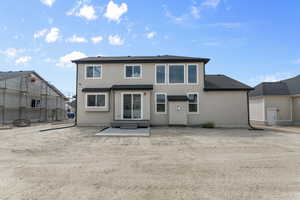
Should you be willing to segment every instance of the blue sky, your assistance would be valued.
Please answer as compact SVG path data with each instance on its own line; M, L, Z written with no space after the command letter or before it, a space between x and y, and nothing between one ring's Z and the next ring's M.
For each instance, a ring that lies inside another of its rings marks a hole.
M0 70L35 70L67 95L75 94L75 66L68 61L85 56L107 55L111 56L126 55L177 55L201 57L207 57L212 59L205 69L208 74L225 74L253 86L262 81L273 81L290 77L300 73L300 1L296 0L279 1L269 0L157 0L151 1L133 0L12 0L3 2L0 7Z

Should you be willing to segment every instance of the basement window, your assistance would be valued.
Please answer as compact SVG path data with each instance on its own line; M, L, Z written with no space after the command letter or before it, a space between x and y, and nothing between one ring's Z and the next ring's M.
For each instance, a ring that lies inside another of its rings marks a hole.
M41 100L37 99L32 99L31 102L31 107L34 108L40 108L41 106Z

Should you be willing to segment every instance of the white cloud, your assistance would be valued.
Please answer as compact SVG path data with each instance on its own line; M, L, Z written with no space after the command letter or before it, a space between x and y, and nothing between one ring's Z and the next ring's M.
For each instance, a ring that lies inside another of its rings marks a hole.
M200 8L196 7L197 6L192 6L191 8L191 12L190 12L192 16L196 19L199 19L200 17Z
M97 37L92 37L91 40L94 44L96 44L102 41L103 39L103 37L101 36L95 36Z
M67 39L66 41L72 43L86 43L87 41L84 37L76 36L78 35L73 35L72 37Z
M15 61L16 64L19 65L23 65L30 61L32 58L29 56L25 56L21 57L16 60Z
M79 13L76 13L76 16L83 17L88 20L92 20L97 19L96 12L93 6L89 5L85 5L81 8L80 9Z
M188 15L184 14L186 15L177 16L173 15L168 9L166 5L163 5L163 7L165 11L165 16L170 19L173 23L178 24L182 23L188 19Z
M148 33L147 32L146 37L149 39L154 38L157 34L157 33L153 31Z
M55 0L40 0L44 5L45 3L45 5L50 7L54 4Z
M94 20L98 18L98 16L96 14L96 9L91 5L87 5L91 2L88 0L77 0L77 3L75 7L69 10L66 14L66 15L71 16L71 15L75 16L82 17L88 20Z
M118 24L120 21L121 16L127 12L128 11L128 7L126 3L121 3L119 7L119 5L115 3L111 0L107 5L105 14L103 15L107 18L112 21L116 21Z
M109 35L108 40L109 40L109 44L113 45L114 46L120 46L124 44L124 39L123 41L119 35Z
M6 55L8 57L13 57L17 56L17 55L19 51L18 49L14 48L9 48L5 50L3 51L4 50L0 50L0 53Z
M59 39L59 35L60 31L59 29L54 27L55 28L51 28L50 32L46 35L45 40L47 43L51 43L55 42Z
M57 61L51 58L47 58L43 60L45 61L43 62L49 63L53 63Z
M201 6L212 8L217 8L221 1L222 0L207 0L201 4L203 5Z
M252 86L253 84L253 86L258 84L262 82L275 82L286 79L290 78L294 76L294 74L287 72L275 72L277 73L262 75L258 76L254 78L249 81Z
M61 67L71 67L72 65L71 61L73 60L80 59L85 57L87 56L83 53L79 51L74 51L70 53L63 56L59 58L59 62L55 64L58 66Z
M37 31L36 34L35 32L33 37L36 39L42 37L44 37L48 31L47 29L43 29L39 31Z

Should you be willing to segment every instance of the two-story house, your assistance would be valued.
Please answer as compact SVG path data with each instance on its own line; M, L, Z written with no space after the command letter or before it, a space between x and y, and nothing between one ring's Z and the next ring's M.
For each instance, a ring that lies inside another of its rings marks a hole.
M73 61L77 67L77 126L90 126L111 125L115 127L121 126L125 123L133 123L139 126L158 125L198 125L208 122L214 122L216 126L225 127L247 127L249 121L248 102L248 92L252 88L242 83L232 79L224 75L205 75L205 66L210 60L206 58L202 58L175 56L164 55L166 56L138 56L116 57L89 57Z

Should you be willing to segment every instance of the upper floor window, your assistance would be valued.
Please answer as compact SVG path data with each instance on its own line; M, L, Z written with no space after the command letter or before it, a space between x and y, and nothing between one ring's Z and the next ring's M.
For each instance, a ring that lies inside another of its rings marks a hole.
M156 83L158 84L162 84L166 83L166 69L165 65L156 65Z
M197 74L198 74L197 71L197 65L195 64L191 64L193 65L188 65L188 83L196 84L198 82L197 77L198 77Z
M91 107L94 108L101 108L106 107L106 95L108 94L102 93L99 93L95 94L87 94L87 105L85 105L89 108Z
M184 83L185 81L184 69L184 65L169 65L169 83L173 84L180 83Z
M102 75L102 67L100 66L87 66L86 69L86 78L89 78L94 79L92 78L98 79L96 78L101 79Z
M141 66L139 65L126 65L125 68L125 78L141 78Z

